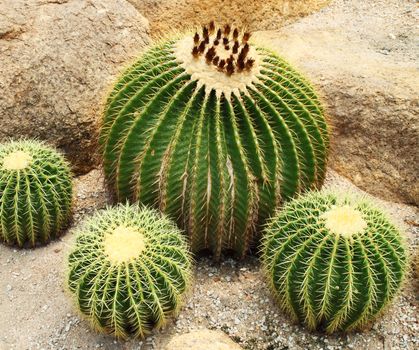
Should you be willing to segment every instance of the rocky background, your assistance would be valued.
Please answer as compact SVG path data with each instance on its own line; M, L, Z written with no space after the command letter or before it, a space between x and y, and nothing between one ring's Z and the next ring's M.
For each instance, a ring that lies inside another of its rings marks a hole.
M213 18L219 22L230 21L256 31L255 39L278 51L311 79L323 96L334 131L333 145L326 185L357 191L363 190L384 200L379 202L406 233L411 252L417 255L419 218L417 206L419 202L418 165L419 134L418 67L419 47L415 41L419 34L418 11L415 0L267 0L232 1L166 0L0 0L0 141L23 136L44 139L60 148L72 162L76 180L76 225L82 217L108 202L100 169L96 138L103 102L115 78L154 39L174 29L188 28ZM108 337L95 334L75 312L65 290L65 256L73 237L71 232L44 248L18 251L0 245L0 350L19 349L135 349L178 350L209 342L218 350L342 349L415 349L419 348L418 301L419 287L414 272L394 305L384 317L366 332L332 336L307 332L278 311L265 285L256 256L238 262L227 257L218 266L203 256L197 260L196 285L177 321L143 341L118 342ZM184 334L199 329L198 333Z
M101 106L112 83L123 68L150 42L148 22L131 4L124 0L0 0L0 140L24 136L46 140L63 150L73 164L75 174L86 173L99 164L96 141L97 128L100 122Z
M231 0L227 1L221 0L201 1L203 0L127 0L136 8L149 20L152 37L159 37L164 36L173 31L181 31L187 28L201 28L202 23L207 23L210 18L220 23L231 23L235 26L246 28L251 31L264 30L272 30L280 28L286 23L294 21L318 10L330 2L330 0L249 0L245 1L241 0Z
M96 136L101 117L102 104L113 82L121 71L150 43L150 36L158 37L175 29L190 28L213 17L221 23L228 21L245 26L252 30L266 30L256 34L257 39L287 58L310 78L324 97L334 129L334 144L331 157L331 166L363 189L387 199L419 205L419 186L417 180L419 158L417 150L419 141L418 120L419 105L417 91L419 84L417 62L419 47L414 42L419 33L417 23L418 15L414 0L347 1L335 0L314 14L297 20L330 2L325 0L269 1L251 0L247 1L147 0L0 0L0 124L0 141L11 137L28 136L48 140L63 150L71 160L76 174L87 173L101 162L97 152Z

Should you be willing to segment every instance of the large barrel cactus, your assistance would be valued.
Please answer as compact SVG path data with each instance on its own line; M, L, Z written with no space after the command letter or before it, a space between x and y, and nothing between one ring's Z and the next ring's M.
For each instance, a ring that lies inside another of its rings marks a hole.
M69 256L69 271L68 284L81 313L86 316L97 330L124 338L131 336L143 337L155 327L160 327L173 315L178 311L184 293L190 284L191 270L191 259L186 239L173 222L152 209L142 208L138 206L121 205L97 213L84 223L77 234L76 243Z
M320 186L324 179L326 158L329 145L328 129L319 99L310 84L286 62L271 51L249 44L250 33L229 27L218 28L212 23L200 33L182 38L165 41L148 50L117 82L107 101L100 138L103 149L105 174L118 199L138 201L159 208L172 217L189 233L192 250L210 249L218 258L222 249L232 249L243 257L254 237L256 227L264 221L278 204L299 192Z
M41 142L28 140L13 141L0 145L0 240L9 245L16 245L20 247L29 246L33 247L39 244L44 244L53 239L64 229L70 218L72 199L72 181L69 167L63 156L53 149Z
M324 329L328 332L340 330L346 331L361 328L378 316L386 307L399 289L407 269L407 258L401 235L396 228L383 213L364 200L327 193L314 192L304 196L287 204L281 212L271 221L266 230L263 247L263 261L268 279L283 309L312 329Z

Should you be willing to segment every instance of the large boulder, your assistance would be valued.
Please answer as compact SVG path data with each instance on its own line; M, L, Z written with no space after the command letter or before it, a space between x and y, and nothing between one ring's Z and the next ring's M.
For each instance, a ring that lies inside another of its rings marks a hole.
M258 38L297 66L312 80L324 97L333 127L333 137L330 164L335 170L349 178L359 187L383 198L419 205L419 186L418 181L419 147L418 120L419 110L417 90L419 85L419 76L415 60L417 56L414 40L416 28L413 15L414 4L392 0L386 7L370 6L362 1L355 1L343 6L332 6L298 22L285 27L280 31L258 33Z
M150 22L150 27L153 35L157 36L165 34L174 30L181 30L185 28L200 27L203 23L207 23L211 20L216 20L219 24L229 23L233 23L237 26L243 26L250 30L271 30L280 28L287 21L294 20L314 12L330 2L330 0L252 0L248 1L238 0L161 0L127 0L135 6Z
M0 0L0 141L10 138L21 137L34 137L45 140L64 150L73 164L75 172L85 172L98 162L96 139L97 126L100 120L101 105L111 84L123 64L133 58L148 42L148 22L131 4L123 0Z

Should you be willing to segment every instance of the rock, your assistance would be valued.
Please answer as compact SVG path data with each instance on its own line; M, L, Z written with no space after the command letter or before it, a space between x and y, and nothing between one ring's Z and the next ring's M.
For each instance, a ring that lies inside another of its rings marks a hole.
M374 7L364 6L359 1L343 6L332 6L316 14L305 18L298 22L285 27L280 31L258 33L257 37L302 70L324 96L333 127L333 138L331 154L331 166L364 190L390 200L419 205L419 186L417 181L419 158L419 141L418 124L419 106L417 92L419 84L419 76L415 62L418 52L415 48L413 32L409 31L415 20L407 14L409 5L401 7L394 6L393 2L388 4L385 12L381 12L381 6ZM394 32L397 37L405 32L405 41L395 41L386 34L396 28L400 33ZM392 47L384 56L379 50L384 47ZM355 23L352 17L357 13Z
M193 350L240 350L242 349L239 345L234 342L224 333L220 331L204 330L198 330L186 334L174 336L166 347L166 350L186 350L184 349Z
M205 1L199 0L127 0L131 3L150 21L150 25L153 35L163 35L168 32L185 28L200 27L203 23L207 23L212 19L222 24L229 22L242 26L250 30L258 30L277 29L281 27L285 21L297 18L312 13L327 4L331 0L265 0L262 2L235 0L209 0Z
M128 1L120 0L0 0L0 93L0 142L12 137L34 137L48 141L64 151L72 162L76 173L88 171L99 159L95 155L97 126L100 121L102 103L111 83L123 65L148 43L148 22Z

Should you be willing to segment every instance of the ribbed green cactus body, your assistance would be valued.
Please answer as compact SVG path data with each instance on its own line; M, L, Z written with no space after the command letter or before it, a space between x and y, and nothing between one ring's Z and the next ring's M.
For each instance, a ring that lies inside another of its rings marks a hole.
M189 233L193 252L208 248L218 257L222 249L232 249L242 256L246 253L255 236L255 228L264 222L278 204L299 192L320 186L324 179L326 157L329 143L327 126L319 100L310 85L283 60L273 53L261 48L257 49L260 60L259 72L253 84L230 95L210 88L186 72L174 55L175 39L150 49L120 79L108 99L100 139L103 149L105 174L118 199L137 201L159 208L176 220Z
M328 332L359 329L378 316L389 303L399 289L406 271L406 255L400 234L383 213L363 200L344 198L331 193L321 193L315 192L290 202L268 225L263 247L263 262L268 279L283 309L312 329L324 329Z
M64 229L69 220L71 214L72 194L72 182L69 167L64 158L53 149L40 142L27 140L23 141L14 141L0 145L0 240L9 245L26 246L34 246L45 243L54 238Z
M182 297L190 282L191 272L191 258L185 238L173 222L154 210L136 206L120 205L119 206L99 212L85 222L78 231L75 245L69 256L69 266L68 285L75 298L76 305L97 330L124 338L130 336L143 337L155 327L161 327L168 318L176 313L181 305Z

